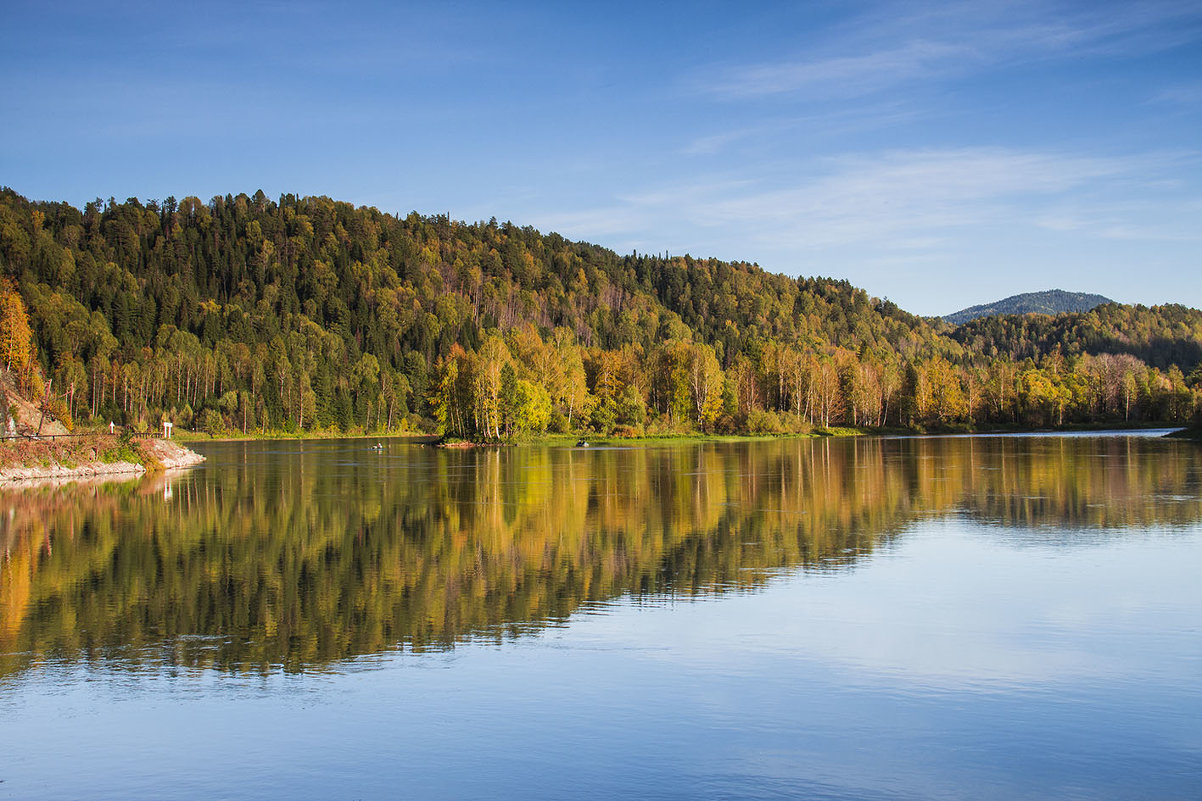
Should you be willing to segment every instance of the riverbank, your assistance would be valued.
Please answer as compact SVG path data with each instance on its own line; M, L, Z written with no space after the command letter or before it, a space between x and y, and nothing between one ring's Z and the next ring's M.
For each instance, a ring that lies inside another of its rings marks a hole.
M886 427L856 427L842 426L818 427L806 432L766 432L727 434L692 432L647 434L636 436L603 435L590 432L528 434L506 440L472 441L410 431L394 433L380 432L375 433L318 431L233 433L227 436L212 436L200 432L176 430L174 439L184 442L221 442L350 439L402 441L409 443L456 449L510 445L570 446L586 440L590 446L608 446L665 443L684 444L702 442L741 442L771 439L797 439L870 436L903 437L907 436L1078 433L1173 428L1180 427L1174 424L1147 422L1135 423L1116 422L1096 425L1073 424L1055 428L1037 429L1015 425L978 428L962 425L926 428Z
M1195 425L1174 432L1168 435L1173 438L1184 439L1202 442L1202 425Z
M417 443L432 443L440 440L439 435L410 431L364 433L360 431L340 432L321 430L308 430L300 432L274 431L261 431L248 433L232 432L227 434L211 435L207 433L176 428L173 435L173 440L182 443L273 441L344 439L360 439L377 440L381 439L408 440Z
M719 434L707 434L698 432L657 434L637 436L607 436L591 433L527 435L513 440L477 442L461 440L439 440L433 443L442 447L463 448L505 445L566 446L585 444L591 447L608 447L644 444L680 444L746 442L780 439L814 439L860 437L895 437L1025 435L1087 434L1091 432L1102 434L1107 432L1175 429L1181 426L1167 423L1142 422L1138 423L1113 423L1093 425L1067 425L1055 428L1037 429L1015 425L981 428L959 425L926 428L886 427L858 427L842 426L818 427L806 432Z
M67 438L7 440L0 447L0 482L46 479L87 479L100 477L143 474L147 472L188 467L204 462L204 457L181 444L170 440L145 438L126 441L109 435L92 434Z

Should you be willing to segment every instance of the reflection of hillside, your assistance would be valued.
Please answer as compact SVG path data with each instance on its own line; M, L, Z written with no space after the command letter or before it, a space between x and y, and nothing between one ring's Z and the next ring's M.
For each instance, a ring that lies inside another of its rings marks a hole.
M587 605L630 593L688 595L755 586L778 568L837 568L873 551L885 536L917 517L960 508L1006 524L1096 526L1186 522L1202 519L1196 448L1135 440L944 440L800 441L582 451L540 448L453 452L405 447L371 458L336 444L295 446L300 452L270 457L264 445L229 445L213 451L208 468L175 479L0 495L0 651L19 663L48 656L102 655L118 647L124 660L141 658L234 669L299 668L394 647L447 647L461 638L535 629Z
M962 475L948 478L961 486L962 504L971 514L990 522L1012 527L1078 529L1117 529L1190 524L1202 519L1202 461L1198 449L1190 444L1146 438L1088 437L1007 438L958 438L944 441L940 458L950 472L958 470Z

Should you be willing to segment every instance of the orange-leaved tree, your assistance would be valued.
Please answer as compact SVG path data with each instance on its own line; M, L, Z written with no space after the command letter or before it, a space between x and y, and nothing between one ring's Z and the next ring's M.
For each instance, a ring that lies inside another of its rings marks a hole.
M23 387L27 382L28 374L33 363L34 350L32 333L25 304L14 282L10 279L0 280L0 361L6 369L16 373Z

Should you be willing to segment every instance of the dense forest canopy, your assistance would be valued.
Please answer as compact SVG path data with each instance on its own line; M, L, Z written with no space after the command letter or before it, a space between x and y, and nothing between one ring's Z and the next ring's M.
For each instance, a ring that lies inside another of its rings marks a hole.
M786 432L832 425L934 427L1188 420L1201 405L1202 312L1178 306L1147 307L1110 304L1083 314L981 318L958 328L940 320L919 318L842 280L786 277L746 263L614 251L494 220L469 224L441 216L396 216L323 197L225 195L213 199L93 201L80 210L66 203L31 202L7 188L0 193L0 359L28 394L41 394L48 380L60 419L148 426L163 417L211 431L323 430L358 431L433 430L472 438L502 438L530 431L595 431L624 434L696 431Z

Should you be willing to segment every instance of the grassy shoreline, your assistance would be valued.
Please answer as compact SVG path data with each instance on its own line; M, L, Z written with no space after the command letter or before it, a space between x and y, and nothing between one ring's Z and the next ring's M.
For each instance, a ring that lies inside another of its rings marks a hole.
M832 437L885 437L1078 433L1175 428L1166 424L1146 423L1137 425L1079 426L1039 430L1016 427L971 430L963 428L924 431L908 429L831 427L803 433L763 434L656 434L637 437L591 436L587 434L552 434L528 436L502 442L446 441L434 435L414 434L307 432L261 432L217 438L200 432L178 431L172 441L153 439L125 439L100 432L89 432L67 438L10 440L0 443L0 481L41 476L63 478L143 472L191 464L204 459L187 447L188 443L267 441L313 441L337 439L387 440L456 448L525 446L544 447L571 447L585 439L591 447L629 447L638 445L724 443L793 439L816 439ZM1171 432L1170 437L1202 441L1202 429L1195 427Z
M866 436L887 437L959 435L1045 434L1151 430L1179 428L1179 425L1160 422L1142 422L1089 425L1073 425L1054 428L1035 429L1016 425L974 429L966 426L954 426L926 429L895 427L839 427L817 428L807 432L728 434L710 434L693 432L649 434L629 437L600 435L593 432L558 433L525 435L502 441L473 441L442 438L435 434L412 432L335 432L327 431L234 433L214 436L201 432L176 430L174 438L185 443L305 440L351 439L376 440L409 440L416 444L431 444L442 442L461 447L473 447L523 445L573 445L584 439L592 446L649 443L741 442L780 439L807 439Z

